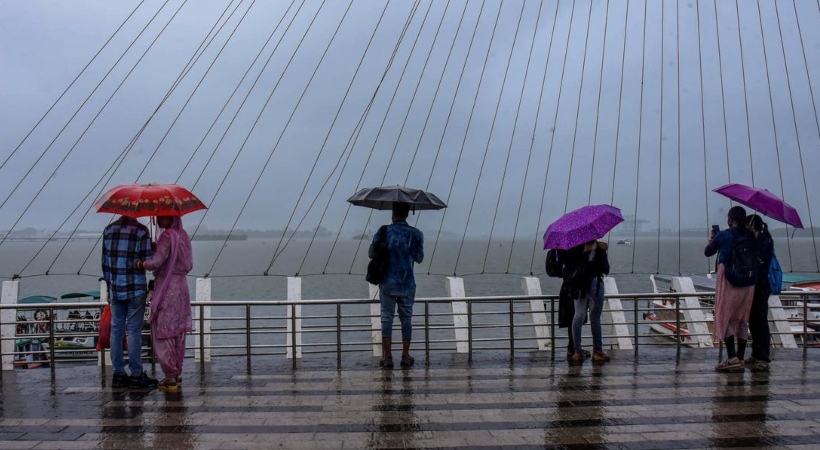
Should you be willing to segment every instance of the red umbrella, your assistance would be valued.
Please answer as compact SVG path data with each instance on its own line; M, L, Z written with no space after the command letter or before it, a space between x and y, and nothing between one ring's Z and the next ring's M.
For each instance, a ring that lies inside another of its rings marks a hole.
M100 198L95 204L98 212L120 214L135 218L149 216L181 216L191 212L208 208L196 196L186 189L175 184L168 184L151 183L147 184L121 185L111 189Z

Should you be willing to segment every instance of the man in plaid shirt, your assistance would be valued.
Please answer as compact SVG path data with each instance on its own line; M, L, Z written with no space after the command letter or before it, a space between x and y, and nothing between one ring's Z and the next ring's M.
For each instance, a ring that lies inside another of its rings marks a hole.
M122 216L117 220L106 227L103 233L102 264L103 277L108 286L112 317L110 339L112 364L114 369L112 388L151 388L157 386L157 380L148 377L143 370L141 351L141 345L147 289L145 270L135 268L136 261L149 259L152 255L150 234L147 227L131 217ZM126 374L122 339L127 330L130 377Z

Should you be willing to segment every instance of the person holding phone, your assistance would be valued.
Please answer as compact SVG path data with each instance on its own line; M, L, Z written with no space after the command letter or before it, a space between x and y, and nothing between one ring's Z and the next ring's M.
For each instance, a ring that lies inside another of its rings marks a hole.
M754 236L746 227L746 210L740 206L730 208L727 217L728 230L716 231L717 226L712 227L711 236L704 250L705 256L710 257L716 254L718 267L715 289L714 326L715 338L724 342L727 350L727 359L723 361L716 367L717 371L730 372L744 369L744 358L749 332L749 325L748 320L754 294L754 286L734 286L727 278L727 268L738 262L731 260L736 239L740 245L743 240L754 240Z

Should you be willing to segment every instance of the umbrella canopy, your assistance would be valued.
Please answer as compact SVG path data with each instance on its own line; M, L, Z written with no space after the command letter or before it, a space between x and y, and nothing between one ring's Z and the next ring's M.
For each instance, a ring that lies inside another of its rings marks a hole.
M724 196L775 220L794 226L796 228L803 228L802 222L796 209L781 199L765 189L752 187L735 183L731 183L714 189L714 191Z
M412 210L440 210L448 206L436 196L431 193L416 189L400 186L381 186L383 187L367 188L361 189L347 200L353 205L366 207L379 210L391 210L394 203L399 202L408 203Z
M98 212L119 214L135 218L149 216L181 216L191 212L207 208L196 196L183 187L173 184L165 184L152 183L148 184L121 185L112 188L99 199L95 204Z
M563 215L549 226L544 235L544 249L569 249L576 246L602 237L618 224L624 220L619 209L609 205L588 205Z

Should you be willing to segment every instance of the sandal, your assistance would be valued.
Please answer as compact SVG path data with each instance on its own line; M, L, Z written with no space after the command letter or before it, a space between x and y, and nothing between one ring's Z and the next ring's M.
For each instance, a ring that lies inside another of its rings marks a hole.
M715 370L719 372L733 372L744 369L744 365L743 361L737 358L734 358L730 360L725 360L715 367Z
M175 379L169 379L167 378L162 380L158 384L158 389L165 391L173 392L178 391L179 385Z
M755 356L748 356L744 361L746 365L753 365L757 362L756 358L753 357Z
M758 360L755 364L750 367L751 372L768 372L769 370L769 364L765 362Z

